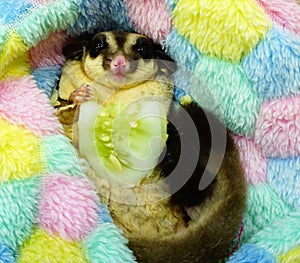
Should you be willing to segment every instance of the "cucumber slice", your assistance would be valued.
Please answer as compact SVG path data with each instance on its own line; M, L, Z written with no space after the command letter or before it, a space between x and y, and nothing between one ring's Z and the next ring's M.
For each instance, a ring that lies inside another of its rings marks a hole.
M99 176L108 176L113 182L131 187L139 184L143 178L149 175L157 165L158 159L164 149L167 138L167 114L165 105L158 101L140 100L127 105L117 104L112 104L106 107L98 105L94 102L84 103L81 107L78 125L79 125L79 144L80 152L85 155L88 161Z

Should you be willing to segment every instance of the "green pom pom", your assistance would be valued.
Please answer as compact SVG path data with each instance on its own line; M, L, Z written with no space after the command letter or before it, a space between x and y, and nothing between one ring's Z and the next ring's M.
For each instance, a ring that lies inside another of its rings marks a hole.
M113 181L131 186L139 184L141 180L152 172L158 161L158 159L164 149L167 138L167 113L164 105L157 101L138 101L127 105L117 104L112 104L106 107L102 107L92 102L86 103L82 105L79 121L79 131L80 151L85 155L97 174L109 176ZM90 116L88 120L83 120L84 116ZM89 140L88 144L85 140ZM94 141L91 143L93 137Z

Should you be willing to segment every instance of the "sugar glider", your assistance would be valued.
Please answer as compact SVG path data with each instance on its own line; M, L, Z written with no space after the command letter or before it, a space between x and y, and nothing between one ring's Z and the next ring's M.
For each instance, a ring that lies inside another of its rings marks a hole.
M172 74L176 69L174 62L156 45L144 35L119 31L99 32L88 40L80 40L68 45L62 51L67 60L63 68L58 90L58 96L61 103L68 106L58 109L58 115L63 124L69 125L74 115L69 115L69 109L77 108L87 101L94 100L99 104L104 106L120 103L131 103L140 98L151 96L167 99L168 118L166 147L159 162L150 175L145 178L142 183L131 188L114 187L104 178L90 171L90 176L103 196L103 202L107 203L115 223L122 229L129 240L129 245L135 252L139 262L214 262L225 254L241 222L246 196L246 186L237 150L231 137L224 127L213 115L206 112L193 102L183 105L172 102L173 94ZM209 183L204 187L199 187L205 178ZM166 189L171 193L169 198L164 196ZM188 125L187 115L193 125ZM66 131L72 132L72 128ZM163 177L163 183L159 184Z

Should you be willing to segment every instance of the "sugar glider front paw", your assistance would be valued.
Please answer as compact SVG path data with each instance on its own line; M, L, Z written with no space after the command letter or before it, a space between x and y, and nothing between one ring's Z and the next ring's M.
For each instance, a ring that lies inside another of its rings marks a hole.
M73 92L71 94L69 100L72 104L79 105L85 102L90 101L94 99L95 95L93 88L86 84L83 84L82 86Z

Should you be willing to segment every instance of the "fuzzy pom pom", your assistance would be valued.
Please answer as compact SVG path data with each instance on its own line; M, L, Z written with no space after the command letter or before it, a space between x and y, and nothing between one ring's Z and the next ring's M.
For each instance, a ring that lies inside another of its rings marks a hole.
M41 228L45 229L49 233L53 235L58 234L65 239L71 241L80 240L92 231L96 226L98 222L98 203L99 201L96 193L89 182L86 178L75 178L70 176L57 174L47 175L42 186L42 194L39 214L37 220Z
M41 5L39 8L37 8L26 17L22 21L22 23L18 24L15 28L18 33L22 38L27 46L31 48L32 47L37 45L40 41L45 39L52 33L56 31L61 31L66 29L68 25L75 23L78 16L78 6L73 1L69 0L58 0L52 2L46 6Z
M300 246L297 246L297 247L291 250L285 254L283 255L278 256L279 259L281 263L291 263L300 262Z
M257 1L263 8L272 20L284 28L285 28L293 32L300 34L300 9L295 0L257 0Z
M31 70L31 69L28 56L27 54L24 54L24 56L20 56L16 58L8 65L0 70L0 81L2 80L20 78L30 74ZM0 55L1 57L1 53Z
M196 46L200 51L210 56L217 57L232 61L237 62L253 48L255 47L260 40L264 38L271 25L271 23L264 12L255 1L249 0L239 1L237 4L235 0L203 0L201 1L187 0L178 2L173 12L173 20L174 26L180 34L188 38L192 44Z
M39 88L44 91L49 98L52 96L53 90L56 87L60 77L61 73L61 68L57 66L58 67L49 67L38 69L37 69L31 73L36 81Z
M99 204L100 210L99 208L98 214L99 212L99 219L100 223L113 223L113 221L110 215L110 213L107 206L103 204Z
M3 26L5 25L0 24L0 50L2 50L2 47L6 40L7 36L7 31L8 31L7 27Z
M82 167L79 162L78 155L74 148L70 142L65 136L61 135L57 135L55 136L48 136L42 138L42 149L44 154L46 169L49 173L55 173L72 175L77 176L82 176L83 172Z
M261 184L256 186L249 185L248 192L246 210L244 214L244 226L243 241L247 242L251 236L257 232L267 226L272 224L277 219L287 214L291 211L289 206L266 184Z
M43 92L37 88L35 81L32 77L24 77L24 78L13 80L9 80L0 84L0 116L13 123L24 126L38 136L43 135L58 134L62 129L57 119L54 115L54 110L52 106L50 106L49 100Z
M2 68L0 69L5 70L5 66L6 66L12 62L18 57L24 57L28 50L28 48L24 43L21 36L19 35L15 32L11 32L5 36L5 41L0 53L0 64ZM3 74L2 72L1 75Z
M31 2L30 1L18 0L11 0L9 1L0 1L0 10L2 10L0 19L0 23L3 24L8 25L13 23L17 20L21 19L21 17L27 14L33 6Z
M173 29L171 33L168 35L164 44L164 47L166 51L178 65L182 66L183 69L192 70L196 67L197 62L198 62L201 55L200 54L191 43L190 43L182 36L178 34L177 30Z
M256 144L260 145L265 156L270 157L279 157L283 158L297 156L300 154L300 125L299 127L300 119L300 95L288 98L265 102L262 106L259 113L254 138Z
M175 8L178 1L179 0L165 0L166 3L168 7L170 12L172 12Z
M38 43L37 46L32 47L29 52L29 56L31 61L31 65L35 70L36 68L51 67L61 65L66 61L62 53L63 46L69 43L70 39L67 35L65 31L60 32L56 32L52 34L46 39Z
M40 145L40 139L36 137L28 131L21 127L16 126L11 124L0 118L0 151L1 155L0 162L0 183L7 182L11 180L18 179L22 179L31 177L43 172L44 168L41 158L39 143Z
M280 196L284 201L298 209L300 208L300 190L299 192L300 186L300 156L286 159L270 158L268 161L268 176L267 180L269 184Z
M87 32L92 34L101 31L116 30L120 30L131 31L130 24L125 5L122 0L101 1L87 0L72 0L78 5L79 9L79 17L73 25L68 27L68 34L72 36L80 35Z
M254 130L257 116L261 102L252 87L252 83L246 77L242 69L239 65L207 57L202 57L197 64L194 74L192 76L192 81L190 93L195 100L205 109L210 112L212 112L222 120L231 131L240 135L251 135Z
M30 64L28 53L28 47L24 43L20 35L14 32L10 32L6 37L5 42L2 47L0 51L0 80L3 80L7 78L16 77L21 77L30 73L31 69Z
M300 80L300 45L299 38L291 33L279 27L273 27L268 33L266 38L262 41L259 44L248 56L243 59L242 65L248 78L254 83L254 88L263 99L264 100L274 99L283 96L299 94L300 92L299 86Z
M248 183L256 185L257 184L266 182L267 170L267 161L265 157L262 153L261 148L256 144L252 138L248 138L244 136L233 136L235 142L239 150L240 158L242 162L245 174L246 179Z
M6 244L13 249L22 244L23 241L28 238L32 231L32 227L36 221L40 190L40 178L36 177L37 178L31 178L26 180L14 181L2 184L0 190L0 243ZM1 258L1 251L0 253L0 260Z
M51 236L41 229L37 229L33 234L22 246L19 253L20 253L18 260L19 263L39 263L43 262L60 263L62 262L67 263L88 263L83 252L81 245L76 243L67 241L57 236Z
M16 261L16 256L15 252L5 245L4 244L0 244L0 262L3 263L15 263Z
M250 263L248 262L255 263L276 263L278 262L276 258L276 257L266 250L258 246L251 244L244 244L237 252L233 254L227 262L228 263Z
M104 17L106 18L105 13L101 14L101 16L99 16L99 11L101 7L101 2L99 1L83 0L84 1L77 0L73 1L78 5L79 11L79 16L75 23L69 27L68 28L68 34L73 36L82 34L84 32L88 32L92 33L99 25L100 24L105 24L106 20Z
M172 25L170 16L168 8L166 2L163 0L155 0L151 1L143 0L139 1L133 0L125 0L125 2L131 22L135 31L146 35L151 38L156 42L161 43L165 40L167 36L171 31Z
M90 234L84 241L83 246L87 256L87 258L90 263L107 262L135 262L135 258L132 252L128 249L127 245L128 241L122 236L122 232L113 224L109 223L104 223L97 227L95 231Z
M107 28L107 24L109 25L111 22L112 29L122 30L127 31L132 31L132 27L131 26L130 21L124 0L111 0L109 1L102 1L101 9L98 11L102 14L107 14L109 19L106 23L105 28Z
M175 101L180 103L183 98L187 96L190 96L188 95L187 95L185 91L175 84L174 89L174 97Z
M300 211L291 212L275 221L270 225L259 231L252 236L249 242L255 244L272 252L273 255L285 254L296 246L300 245Z
M53 0L29 0L36 6L41 5L45 5L49 3L53 2Z

